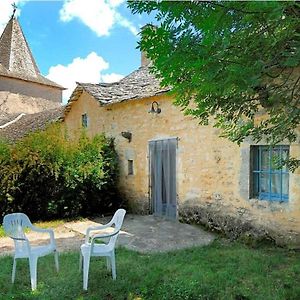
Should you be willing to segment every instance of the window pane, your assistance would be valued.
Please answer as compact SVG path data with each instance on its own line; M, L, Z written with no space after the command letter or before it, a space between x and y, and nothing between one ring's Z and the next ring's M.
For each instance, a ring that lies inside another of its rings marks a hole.
M269 168L269 150L266 148L262 148L261 151L261 170L268 170Z
M289 150L287 149L283 149L282 152L282 161L284 161L288 159L289 155ZM286 165L284 165L282 169L284 173L285 172L288 172L288 169Z
M259 175L258 173L254 173L253 176L253 188L252 186L253 190L252 193L254 197L259 195Z
M271 193L274 194L279 194L279 198L280 198L281 190L281 174L272 174L271 177Z
M289 193L289 175L287 174L282 174L282 191L283 195L288 195Z
M252 167L254 171L259 171L259 148L257 147L253 147L252 150L252 155L253 165Z
M260 192L267 193L271 192L269 190L270 177L268 173L261 173L260 182Z
M281 161L280 152L280 148L276 147L277 148L272 148L271 157L271 170L278 171L280 171L280 168L279 168Z

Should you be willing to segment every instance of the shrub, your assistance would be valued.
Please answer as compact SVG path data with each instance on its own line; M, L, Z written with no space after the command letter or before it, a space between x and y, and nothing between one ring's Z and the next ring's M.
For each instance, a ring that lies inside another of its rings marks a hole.
M33 219L43 220L53 218L84 216L95 214L104 214L112 211L121 205L116 186L118 174L118 160L113 141L103 135L98 135L93 138L88 138L84 132L78 140L68 140L60 124L53 124L44 131L32 133L12 146L4 142L0 142L0 212L2 216L11 212L21 211L29 215Z

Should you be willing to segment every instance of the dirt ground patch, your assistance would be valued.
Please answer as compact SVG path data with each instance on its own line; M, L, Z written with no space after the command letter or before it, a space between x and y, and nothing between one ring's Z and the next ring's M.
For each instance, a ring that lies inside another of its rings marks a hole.
M119 236L117 244L128 249L146 253L155 252L162 252L187 248L195 246L206 246L214 240L214 235L204 230L199 227L168 220L150 215L146 216L132 215L128 214L125 218L121 232ZM58 251L61 252L80 249L80 245L84 242L84 234L88 226L94 226L107 223L111 218L98 218L89 220L70 222L57 226L54 230ZM0 255L12 254L13 249L13 241L8 237L0 238ZM30 232L27 237L33 245L43 244L50 235Z

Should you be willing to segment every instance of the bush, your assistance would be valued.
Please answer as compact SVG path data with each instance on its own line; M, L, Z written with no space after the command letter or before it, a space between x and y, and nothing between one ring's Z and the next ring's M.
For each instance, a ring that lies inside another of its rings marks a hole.
M47 220L45 219L84 216L95 214L104 214L112 211L121 205L116 186L118 174L118 159L114 147L113 140L107 138L102 135L98 135L91 139L83 132L78 140L71 141L67 139L60 124L53 124L44 131L32 133L14 145L10 145L5 142L0 142L0 212L2 216L11 212L21 211L29 215L31 219Z

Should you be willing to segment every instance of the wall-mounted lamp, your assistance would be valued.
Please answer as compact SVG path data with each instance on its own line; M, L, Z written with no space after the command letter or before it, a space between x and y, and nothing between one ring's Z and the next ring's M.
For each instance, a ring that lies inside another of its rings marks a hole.
M151 107L149 111L149 113L154 113L158 114L161 113L161 108L159 107L159 103L157 101L153 101L151 105Z
M132 138L132 133L127 131L123 132L121 132L121 134L124 138L128 139L128 142L131 142Z

